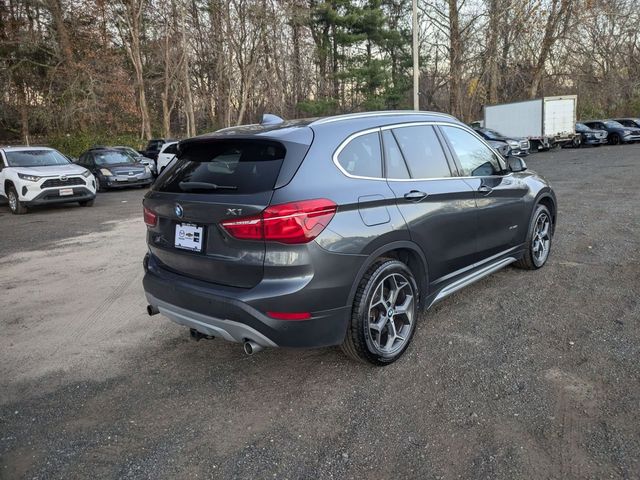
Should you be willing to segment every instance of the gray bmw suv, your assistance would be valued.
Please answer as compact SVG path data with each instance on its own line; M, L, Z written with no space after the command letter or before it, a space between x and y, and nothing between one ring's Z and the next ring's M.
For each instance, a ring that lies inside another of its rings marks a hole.
M144 285L150 315L159 313L191 329L193 338L218 337L243 344L248 354L266 347L317 347L340 345L351 358L386 366L401 356L414 335L419 313L459 289L512 263L529 270L542 267L548 259L558 210L554 193L546 181L527 168L522 158L503 158L471 129L451 116L437 113L396 111L363 113L308 120L286 121L267 115L262 124L236 127L181 141L177 160L160 176L143 201L149 251L144 260Z

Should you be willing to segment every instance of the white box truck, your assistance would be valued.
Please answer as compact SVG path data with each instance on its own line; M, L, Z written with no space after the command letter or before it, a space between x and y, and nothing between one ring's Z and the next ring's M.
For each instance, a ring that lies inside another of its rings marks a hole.
M529 139L532 151L541 150L547 150L557 145L570 144L576 137L575 127L576 119L577 95L567 95L565 96L556 96L484 107L484 127L495 130L508 137L523 137Z

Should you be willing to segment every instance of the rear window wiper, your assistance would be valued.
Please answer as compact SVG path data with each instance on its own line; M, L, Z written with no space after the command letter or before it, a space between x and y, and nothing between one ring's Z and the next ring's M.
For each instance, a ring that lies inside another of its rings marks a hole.
M203 182L179 182L180 188L184 190L236 190L239 188L236 186L222 185L218 185L213 183Z

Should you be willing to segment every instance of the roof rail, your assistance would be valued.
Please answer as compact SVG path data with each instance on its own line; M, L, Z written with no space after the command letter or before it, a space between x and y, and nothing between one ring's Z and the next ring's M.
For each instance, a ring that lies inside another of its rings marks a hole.
M326 117L316 120L309 124L311 126L347 120L380 116L394 116L417 115L425 115L438 116L448 118L456 118L451 115L445 113L425 111L403 110L396 111L385 111L367 112L355 113Z

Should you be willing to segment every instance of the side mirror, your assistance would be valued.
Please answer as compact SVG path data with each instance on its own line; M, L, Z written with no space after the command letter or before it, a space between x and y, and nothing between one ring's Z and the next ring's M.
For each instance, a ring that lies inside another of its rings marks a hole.
M512 172L521 172L527 170L527 166L523 159L519 157L514 156L510 156L508 157L507 158L507 164L509 168Z

